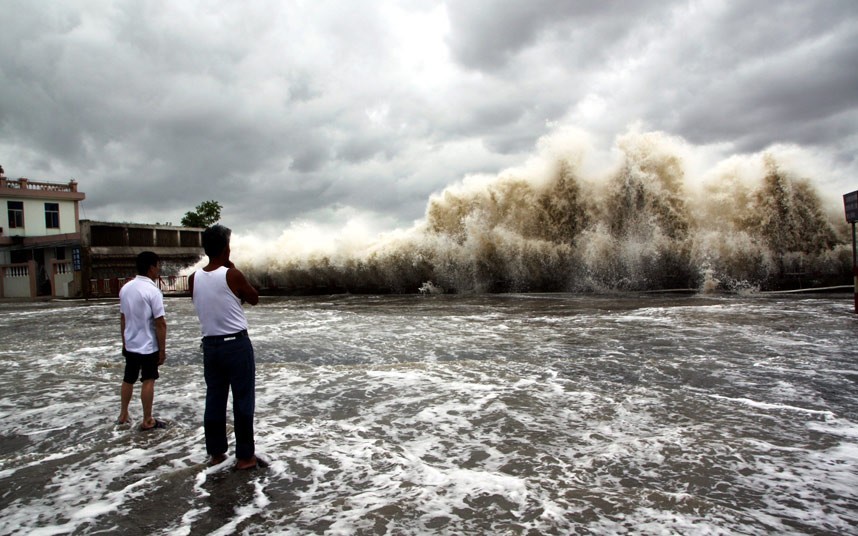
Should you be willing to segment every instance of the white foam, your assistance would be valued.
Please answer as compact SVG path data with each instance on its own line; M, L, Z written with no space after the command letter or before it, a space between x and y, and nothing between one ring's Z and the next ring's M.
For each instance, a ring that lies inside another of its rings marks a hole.
M749 406L762 409L773 410L781 410L805 413L813 415L820 415L827 418L833 418L834 414L830 411L824 410L818 410L781 404L761 402L746 398L734 398L711 394L710 397L712 398L737 402Z

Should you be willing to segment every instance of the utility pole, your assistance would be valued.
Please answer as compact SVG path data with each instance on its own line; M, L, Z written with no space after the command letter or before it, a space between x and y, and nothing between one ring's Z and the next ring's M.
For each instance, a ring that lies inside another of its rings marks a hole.
M855 313L858 313L858 240L856 240L856 222L858 222L858 191L854 191L843 195L844 202L846 221L851 224L852 232L853 272L853 288Z

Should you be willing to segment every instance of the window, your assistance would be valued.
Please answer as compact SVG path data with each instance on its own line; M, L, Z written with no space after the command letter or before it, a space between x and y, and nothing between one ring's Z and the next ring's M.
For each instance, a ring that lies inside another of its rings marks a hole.
M7 201L9 228L20 228L24 227L23 210L23 201Z
M51 229L57 229L60 227L59 222L59 203L45 203L45 218L46 228Z

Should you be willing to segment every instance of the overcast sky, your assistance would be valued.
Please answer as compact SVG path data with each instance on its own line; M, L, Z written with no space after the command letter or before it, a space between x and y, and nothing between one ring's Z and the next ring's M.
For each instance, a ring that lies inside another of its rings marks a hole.
M822 183L858 190L858 1L734 1L482 0L316 1L98 1L1 0L0 11L0 162L9 177L61 182L74 177L87 196L81 217L99 220L174 223L201 201L213 199L224 205L223 222L240 232L268 233L304 222L335 226L357 219L380 230L409 226L423 216L429 196L473 173L494 173L523 162L534 153L537 139L565 126L583 127L605 149L632 124L678 136L697 146L715 146L725 154L757 152L778 143L798 144L828 163Z

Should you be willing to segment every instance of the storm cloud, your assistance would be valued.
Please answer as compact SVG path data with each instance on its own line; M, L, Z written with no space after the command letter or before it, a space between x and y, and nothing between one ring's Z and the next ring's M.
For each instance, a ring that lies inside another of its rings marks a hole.
M274 231L306 220L336 227L358 217L377 231L405 226L423 217L428 197L469 174L497 172L528 160L541 137L567 125L587 130L606 148L633 123L729 154L759 151L776 144L798 144L830 164L822 183L849 191L858 170L858 5L851 1L640 2L566 1L372 2L39 2L9 0L0 7L0 161L8 176L50 181L76 179L87 196L81 215L91 219L175 223L202 200L216 199L224 206L223 221L238 231Z

